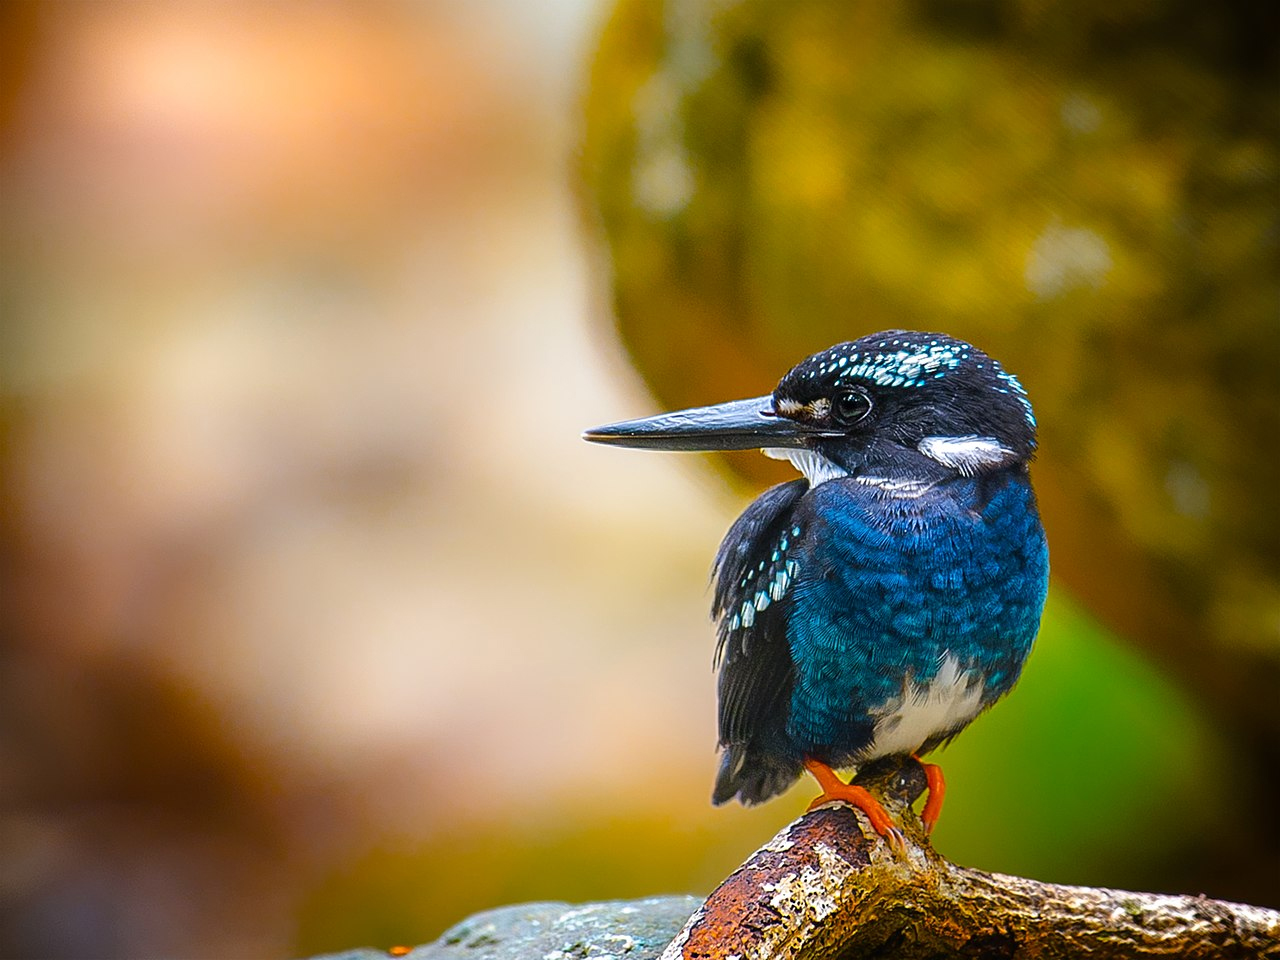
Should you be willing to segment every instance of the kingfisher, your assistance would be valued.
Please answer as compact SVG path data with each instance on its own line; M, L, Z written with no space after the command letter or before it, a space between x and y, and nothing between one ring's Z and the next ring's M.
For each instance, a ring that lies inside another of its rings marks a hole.
M836 774L885 758L916 758L925 770L929 793L921 817L931 832L941 812L946 783L939 765L923 761L1014 687L1037 635L1048 582L1048 549L1028 471L1036 448L1036 420L1020 380L980 349L946 334L890 330L833 346L794 365L769 395L606 425L584 432L586 440L635 448L692 451L761 449L767 456L788 460L803 476L768 489L732 524L714 559L712 613L717 629L719 768L711 800L759 804L788 789L807 769L822 790L809 809L840 799L862 810L877 833L900 846L903 834L873 794Z

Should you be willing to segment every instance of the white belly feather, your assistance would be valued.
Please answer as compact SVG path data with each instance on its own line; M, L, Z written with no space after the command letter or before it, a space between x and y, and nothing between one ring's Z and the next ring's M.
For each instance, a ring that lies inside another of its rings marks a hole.
M908 680L901 699L890 702L878 711L873 740L863 759L867 760L882 756L915 752L930 739L955 730L974 718L982 708L983 683L970 671L964 671L954 657L948 653L931 683L920 685Z

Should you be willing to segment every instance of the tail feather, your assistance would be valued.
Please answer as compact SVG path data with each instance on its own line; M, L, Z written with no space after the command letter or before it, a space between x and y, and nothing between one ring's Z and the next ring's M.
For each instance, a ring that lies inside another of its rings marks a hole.
M712 796L712 803L718 806L736 797L745 805L762 803L783 792L793 784L803 771L801 756L764 748L754 743L728 744L724 749Z

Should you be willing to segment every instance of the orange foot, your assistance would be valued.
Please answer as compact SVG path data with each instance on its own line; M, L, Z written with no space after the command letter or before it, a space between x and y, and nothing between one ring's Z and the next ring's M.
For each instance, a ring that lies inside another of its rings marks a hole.
M921 817L927 834L932 832L940 816L946 791L945 780L941 766L923 761L918 755L912 755L921 765L925 773L927 782L928 795Z
M843 782L829 766L811 758L805 758L804 766L817 781L823 792L808 806L810 811L829 802L838 800L847 802L865 813L874 829L894 847L900 850L905 848L905 840L902 832L893 822L880 803L865 788Z

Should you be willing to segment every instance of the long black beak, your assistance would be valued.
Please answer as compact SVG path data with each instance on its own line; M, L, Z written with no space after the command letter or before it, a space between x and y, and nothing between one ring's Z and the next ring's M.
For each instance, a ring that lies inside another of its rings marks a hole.
M685 410L601 426L584 432L584 439L594 442L638 448L691 451L740 450L774 447L803 447L807 438L837 435L776 415L771 394L762 397Z

